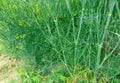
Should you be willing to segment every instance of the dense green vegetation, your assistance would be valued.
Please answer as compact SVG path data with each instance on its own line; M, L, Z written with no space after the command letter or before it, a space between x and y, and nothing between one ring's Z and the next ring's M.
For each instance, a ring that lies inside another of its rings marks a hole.
M22 73L21 78L23 79L23 83L40 83L44 81L46 83L104 83L108 82L113 83L119 83L120 81L117 76L120 72L120 56L119 52L120 42L120 2L119 0L0 0L0 33L1 53L5 53L16 56L21 57L25 57L29 62L30 67L24 68L21 69Z

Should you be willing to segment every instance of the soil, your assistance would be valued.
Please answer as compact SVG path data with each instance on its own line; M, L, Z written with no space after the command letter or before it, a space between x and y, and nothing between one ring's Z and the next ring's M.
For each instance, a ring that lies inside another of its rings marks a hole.
M19 74L16 70L16 69L19 64L19 60L15 58L10 58L9 56L5 55L1 55L0 58L0 83L20 83L20 78Z

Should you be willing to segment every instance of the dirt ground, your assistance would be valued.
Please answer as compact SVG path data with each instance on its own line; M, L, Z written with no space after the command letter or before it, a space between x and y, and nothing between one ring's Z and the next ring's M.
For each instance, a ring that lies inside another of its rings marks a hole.
M19 60L18 60L14 58L11 59L9 56L5 55L1 55L0 58L0 83L20 83L20 77L17 71L16 70L17 66L19 65Z

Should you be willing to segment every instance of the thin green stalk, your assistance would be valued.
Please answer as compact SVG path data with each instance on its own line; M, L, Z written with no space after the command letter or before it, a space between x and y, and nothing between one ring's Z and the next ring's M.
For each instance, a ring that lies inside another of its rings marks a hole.
M114 0L110 0L109 5L110 3L110 8L109 6L110 10L111 11L109 11L107 20L104 30L101 42L98 47L97 59L96 66L95 74L97 75L98 73L100 63L100 59L102 47L104 41L107 31L110 21L111 15L112 17L112 12L115 5L115 1ZM111 2L112 2L112 3L111 4Z
M75 52L77 52L77 48L76 35L75 26L74 21L74 17L72 16L72 12L69 1L67 0L65 0L66 2L67 7L71 16L71 19L73 31L74 44L75 45L74 48L74 61L73 65L74 65L73 73L75 73L76 61L76 57L77 53Z
M54 20L57 31L58 37L60 44L62 50L63 47L62 42L60 38L61 36L60 32L59 31L57 19ZM70 75L73 77L71 73L69 68L68 67L66 59L64 52L62 52L62 53L64 60L65 61L62 60L63 63L66 67Z
M118 13L119 18L120 20L120 10L119 5L117 0L116 2L116 9Z
M86 5L86 0L83 1L85 1L82 6L82 10L81 13L82 11L80 19L78 32L76 41L76 45L77 45L80 38L80 35L82 26L84 13L85 3Z

